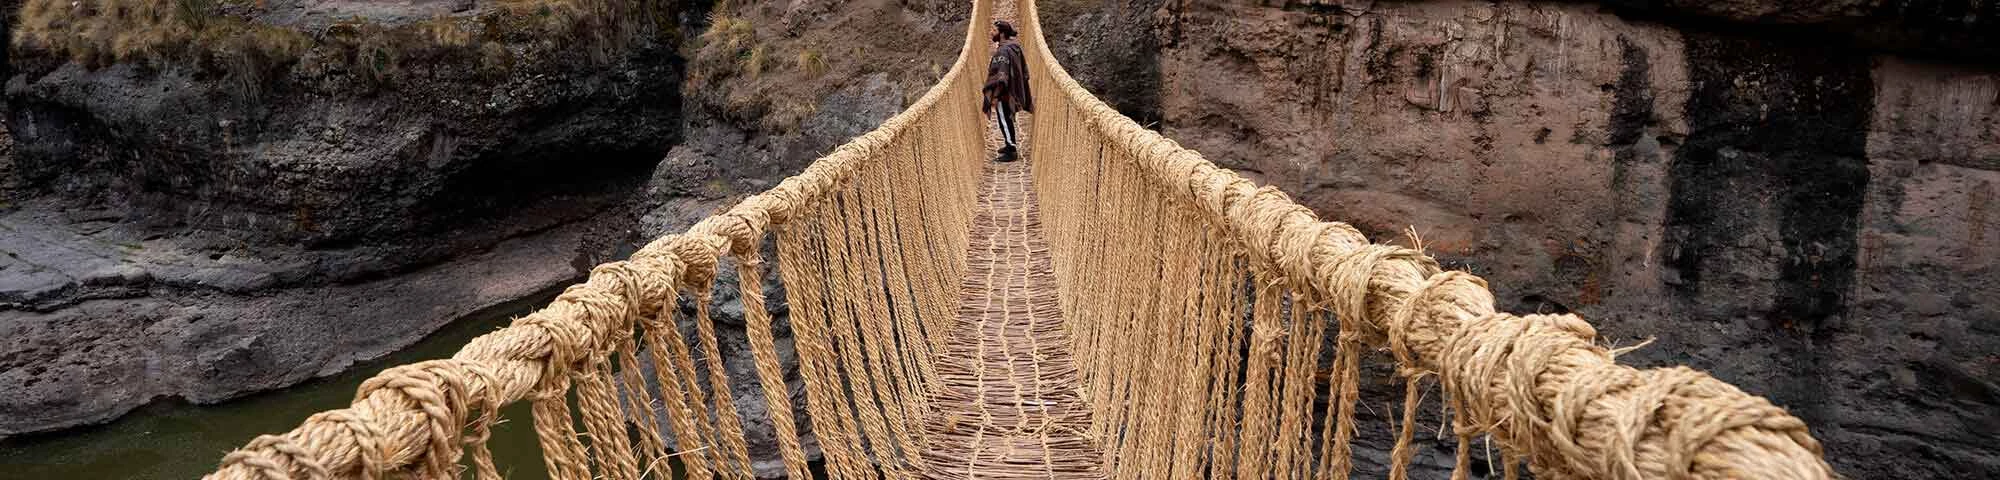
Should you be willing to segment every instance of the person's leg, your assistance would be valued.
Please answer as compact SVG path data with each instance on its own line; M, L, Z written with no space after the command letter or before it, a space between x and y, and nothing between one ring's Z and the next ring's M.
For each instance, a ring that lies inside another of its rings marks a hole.
M1017 145L1014 112L1008 100L1002 99L999 103L997 117L1004 145L1000 151L1004 154L1014 151Z

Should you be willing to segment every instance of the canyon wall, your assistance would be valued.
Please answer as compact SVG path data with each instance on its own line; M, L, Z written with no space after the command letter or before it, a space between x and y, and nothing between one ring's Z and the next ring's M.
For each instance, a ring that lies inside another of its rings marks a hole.
M850 139L873 129L935 84L957 56L971 4L954 0L823 0L788 2L561 2L555 8L616 5L643 16L602 16L600 11L513 9L531 2L276 0L253 5L228 3L215 14L250 37L304 42L302 49L250 67L219 60L245 51L159 41L173 48L130 52L22 46L10 65L4 119L21 148L0 156L0 286L0 337L18 339L0 347L0 437L109 421L142 404L166 398L210 404L327 375L409 344L449 322L563 286L638 243L675 232L773 184ZM721 347L762 473L782 472L749 355L734 272L725 265L714 297ZM772 286L769 299L785 364L794 366L782 289ZM32 11L20 24L49 30L51 11ZM817 440L801 425L809 449Z
M399 8L370 2L294 1L227 4L183 23L123 25L109 44L62 32L77 24L136 20L89 11L91 3L35 0L18 8L3 114L12 145L0 168L0 338L0 437L106 421L147 402L170 398L207 403L294 384L400 349L447 323L567 284L630 241L634 197L667 147L681 139L681 23L701 19L694 5L636 2L650 17L628 18L614 30L577 30L575 26L607 26L602 17L575 14L559 25L494 4L418 1Z
M1053 48L1088 86L1152 76L1160 86L1153 92L1108 91L1107 99L1129 113L1157 110L1164 134L1249 177L1279 186L1327 219L1350 222L1380 241L1409 243L1408 231L1449 266L1488 278L1503 308L1518 312L1576 312L1616 346L1653 342L1620 358L1640 366L1691 365L1774 401L1809 422L1838 470L1855 478L1918 478L2000 472L2000 358L1999 243L1990 238L1995 183L2000 183L2000 65L1996 1L1929 10L1911 2L1703 2L1434 2L1045 2L1044 11L1083 12L1048 19ZM1104 59L1128 56L1134 43L1155 45L1155 72L1098 68ZM1091 18L1115 18L1122 35L1152 35L1153 39L1105 41ZM1446 468L1452 446L1440 439L1418 461ZM1376 404L1393 400L1385 377L1371 391ZM1386 419L1364 433L1387 446Z
M690 50L686 97L685 141L671 148L657 166L635 205L643 210L636 229L642 239L674 234L748 196L767 190L841 144L874 129L920 97L949 69L959 53L971 4L954 0L816 0L796 2L755 2L718 8L708 17L713 21ZM740 290L733 263L725 260L719 271L711 314L738 411L746 425L747 443L758 475L772 479L785 473L745 332ZM767 309L772 314L776 349L796 406L806 405L790 330L786 297L774 274L768 274ZM808 458L819 459L818 439L803 409L794 418ZM693 305L683 300L679 320L685 338L696 338ZM765 258L776 258L775 246L767 242Z
M1081 82L1136 119L1250 177L1279 186L1329 219L1351 222L1379 240L1405 242L1411 229L1449 266L1486 276L1508 310L1580 313L1616 346L1652 343L1621 358L1642 366L1689 364L1777 402L1811 423L1837 470L1856 479L1994 475L2000 468L2000 301L1992 211L2000 162L2000 2L1607 0L1602 2L1044 0L1052 47ZM940 0L826 0L725 6L669 1L653 38L610 50L503 35L384 74L354 57L283 65L269 85L247 93L226 72L115 61L102 66L18 49L8 63L6 122L19 141L0 162L0 315L0 381L0 436L102 421L160 396L208 402L297 382L391 350L476 310L566 283L628 242L674 232L774 182L901 109L950 66L968 11L963 2ZM274 1L244 17L339 37L342 15L369 15L388 25L485 15L487 2L411 2L407 12L368 2ZM725 355L757 449L773 459L730 280L717 292ZM1361 471L1383 471L1394 385L1378 357L1362 415ZM1419 476L1441 479L1453 446L1424 433ZM784 336L782 293L773 289L773 308Z

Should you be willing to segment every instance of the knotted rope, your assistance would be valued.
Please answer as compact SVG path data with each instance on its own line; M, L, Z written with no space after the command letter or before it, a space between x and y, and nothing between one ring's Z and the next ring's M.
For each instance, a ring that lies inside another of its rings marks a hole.
M672 431L678 459L692 477L714 472L737 479L750 476L740 420L708 314L707 297L721 256L736 256L745 283L762 281L761 259L754 252L771 224L825 213L826 200L854 187L856 172L884 162L893 145L919 146L934 153L975 140L976 129L950 128L975 111L961 105L977 94L981 80L965 66L986 56L984 37L969 29L959 58L935 87L881 127L844 145L769 191L744 200L730 210L697 223L686 232L654 240L624 261L598 266L586 282L570 288L549 306L516 321L509 327L473 340L450 360L420 363L386 371L368 382L349 408L316 414L287 434L262 436L226 457L211 479L292 478L382 478L398 472L433 478L456 475L458 459L468 450L478 478L499 478L486 444L498 407L531 399L547 467L554 478L635 478L664 471L668 445L654 423L662 414ZM929 208L897 211L902 228L917 230L937 211L969 208L976 171L941 164L928 166L931 187L952 195L925 195ZM746 316L756 332L752 348L774 422L788 425L789 395L769 392L784 385L765 375L777 369L769 316L756 289L746 286ZM697 307L698 347L692 350L674 323L676 298L690 292ZM796 439L781 440L789 472L801 476L805 459ZM939 224L938 228L962 230L933 237L962 247L963 220ZM639 376L641 346L658 379L650 383ZM991 7L982 1L970 21L981 26ZM583 443L575 427L578 412L593 441ZM630 425L639 427L636 445L625 433ZM832 377L809 380L817 384L839 380L840 371ZM872 454L855 447L850 458Z
M976 1L960 56L948 74L908 109L776 185L677 234L654 240L624 261L602 264L545 308L468 344L451 358L391 368L364 383L350 407L316 414L287 434L261 436L226 457L211 479L457 477L467 452L478 479L500 477L487 446L500 407L528 399L550 476L563 479L655 477L676 463L689 477L747 479L756 474L747 416L730 384L735 351L720 342L711 302L718 270L731 260L739 277L748 356L785 474L811 476L808 445L817 443L833 478L934 478L945 465L967 476L1078 474L1126 479L1146 476L1346 479L1350 475L1361 362L1370 351L1386 349L1405 388L1388 474L1403 479L1415 454L1416 413L1428 378L1442 390L1457 445L1454 478L1468 477L1474 438L1496 441L1509 479L1520 461L1545 478L1832 478L1805 424L1769 402L1687 367L1641 370L1619 364L1588 323L1573 315L1513 315L1497 311L1483 279L1447 270L1416 249L1373 244L1351 225L1324 221L1275 187L1257 185L1142 127L1091 96L1052 59L1033 2L1023 2L1018 20L1038 97L1027 146L1032 164L1007 171L1007 181L1041 199L1041 216L975 220L983 159L977 67L991 50L984 37L994 2ZM1016 299L1023 284L1054 290L1020 304L1002 302L982 311L1030 313L983 325L1003 335L994 350L953 317L967 272L993 272L992 265L1016 265L1039 276L972 281ZM769 271L762 245L773 231L778 238L777 272L786 289L804 407L795 406L771 303L762 293ZM975 225L997 238L1046 238L1047 248L987 248L977 264L967 260ZM1001 374L977 365L1004 365L1016 394L995 395L981 376ZM1334 327L1332 362L1321 372L1321 339ZM965 412L939 409L993 398L1010 400ZM995 439L1040 441L984 450ZM1328 409L1311 411L1323 389Z
M1420 378L1436 376L1451 407L1461 473L1469 463L1469 441L1490 434L1507 457L1525 459L1538 474L1558 478L1829 478L1833 475L1803 423L1767 402L1693 370L1681 368L1642 371L1617 364L1610 350L1595 345L1595 331L1575 316L1515 316L1495 311L1483 281L1465 272L1442 272L1434 260L1414 250L1374 245L1345 223L1325 222L1272 187L1260 187L1118 114L1088 93L1052 59L1033 2L1025 2L1022 29L1043 112L1060 112L1035 126L1056 141L1035 141L1033 149L1050 163L1039 166L1053 226L1076 231L1053 231L1059 265L1079 269L1123 246L1091 242L1092 237L1117 234L1124 225L1159 222L1157 217L1101 209L1133 195L1161 194L1175 208L1197 212L1246 249L1245 259L1300 287L1291 295L1328 300L1340 326L1329 389L1328 431L1317 476L1344 479L1348 471L1357 346L1388 348L1406 385L1406 399L1390 477L1399 479L1414 452L1411 443ZM1142 312L1131 307L1080 300L1073 302L1084 324ZM1252 370L1240 415L1262 414L1251 403L1275 390ZM1090 298L1095 286L1082 278L1096 272L1065 273L1066 298ZM1252 458L1235 458L1238 473L1263 471ZM1137 189L1119 184L1126 177L1142 179Z

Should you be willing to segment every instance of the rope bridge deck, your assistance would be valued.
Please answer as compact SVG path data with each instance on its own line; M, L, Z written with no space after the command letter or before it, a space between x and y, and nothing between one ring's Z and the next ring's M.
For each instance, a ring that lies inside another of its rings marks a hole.
M943 383L933 388L932 411L923 424L933 442L927 451L923 479L955 479L991 478L1102 479L1102 456L1086 434L1090 420L1079 391L1077 370L1057 302L1053 273L1024 163L990 165L978 206L957 325L950 330L945 351L936 359Z
M1033 1L976 0L959 58L936 86L902 112L771 189L593 272L544 308L465 346L451 358L394 367L365 382L348 408L320 412L289 433L260 436L224 458L211 479L342 478L502 478L497 462L543 462L557 479L753 478L752 442L776 449L786 477L851 479L1090 478L1349 478L1362 356L1387 350L1406 389L1386 476L1402 480L1415 453L1413 418L1428 384L1442 390L1457 448L1454 478L1469 477L1474 439L1489 438L1508 478L1523 464L1538 478L1832 479L1834 475L1804 423L1768 401L1687 367L1642 370L1619 364L1589 323L1574 315L1515 315L1497 311L1483 279L1447 270L1418 250L1372 243L1349 225L1322 220L1275 188L1260 187L1120 115L1077 84L1052 57ZM979 98L995 12L1018 19L1035 93L1028 163L989 164ZM710 312L719 271L736 270L756 386L734 387ZM484 444L504 405L529 402L543 459L495 459ZM789 315L774 319L758 286L776 283L786 288ZM779 354L777 332L788 323L797 355L796 388ZM746 417L749 404L762 404L766 417Z

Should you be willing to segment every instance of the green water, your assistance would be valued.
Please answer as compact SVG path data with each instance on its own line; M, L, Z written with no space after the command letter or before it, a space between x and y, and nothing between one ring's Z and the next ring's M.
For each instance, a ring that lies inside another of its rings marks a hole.
M260 434L288 432L313 413L347 406L361 382L385 368L421 360L446 358L471 339L505 326L512 316L524 314L549 301L550 295L499 307L450 325L409 348L338 374L278 391L262 393L214 405L192 405L181 402L157 402L134 411L109 424L0 441L0 480L85 479L195 479L213 470L222 456ZM539 479L547 477L526 404L517 404L502 411L506 421L496 426L489 444L501 472L511 479Z

